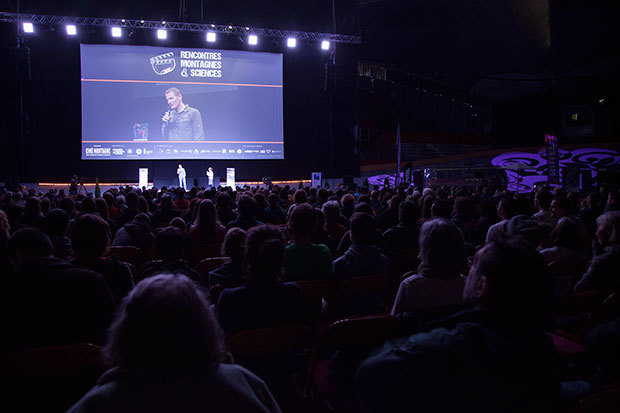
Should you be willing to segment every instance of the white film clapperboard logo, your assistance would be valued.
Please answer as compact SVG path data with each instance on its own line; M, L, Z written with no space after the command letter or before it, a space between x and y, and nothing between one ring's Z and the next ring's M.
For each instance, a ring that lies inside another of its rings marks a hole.
M150 62L155 73L159 75L163 75L171 72L176 68L176 63L173 52L169 52L150 58Z

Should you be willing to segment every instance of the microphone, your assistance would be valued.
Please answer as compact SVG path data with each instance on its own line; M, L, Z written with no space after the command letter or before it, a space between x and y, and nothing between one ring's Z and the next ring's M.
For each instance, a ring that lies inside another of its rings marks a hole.
M169 119L169 120L164 122L164 123L168 124L169 123L171 116L171 114L172 110L169 110L165 112L168 115Z

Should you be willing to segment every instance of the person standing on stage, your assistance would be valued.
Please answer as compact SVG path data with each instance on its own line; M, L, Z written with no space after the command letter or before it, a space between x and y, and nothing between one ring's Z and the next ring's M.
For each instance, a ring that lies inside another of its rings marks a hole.
M211 187L213 186L214 174L213 168L212 167L208 167L206 174L208 178L208 186Z
M184 168L183 168L181 164L178 165L177 173L179 181L179 187L181 187L186 190L187 190L186 183L186 172Z
M205 139L201 114L199 110L191 107L183 102L183 96L178 88L168 88L165 93L165 99L171 110L166 111L163 116L161 129L163 137L171 141L188 140L192 140L201 141Z

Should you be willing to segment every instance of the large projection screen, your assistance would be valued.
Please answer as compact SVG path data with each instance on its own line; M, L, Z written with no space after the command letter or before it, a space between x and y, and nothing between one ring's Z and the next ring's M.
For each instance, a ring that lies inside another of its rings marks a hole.
M283 109L282 54L224 50L141 46L99 45L81 44L82 159L110 160L139 159L283 159Z

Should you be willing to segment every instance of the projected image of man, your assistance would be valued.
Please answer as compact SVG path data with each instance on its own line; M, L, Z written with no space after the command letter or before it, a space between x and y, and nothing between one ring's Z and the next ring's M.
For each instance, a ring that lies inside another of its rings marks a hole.
M183 102L183 96L181 92L178 88L168 88L165 93L165 98L170 110L166 111L162 118L162 136L172 141L179 140L204 140L204 134L201 113L196 109L191 107Z

